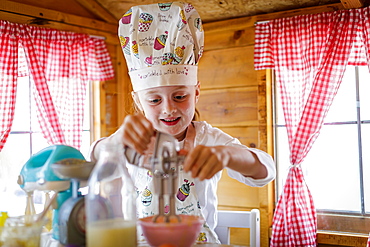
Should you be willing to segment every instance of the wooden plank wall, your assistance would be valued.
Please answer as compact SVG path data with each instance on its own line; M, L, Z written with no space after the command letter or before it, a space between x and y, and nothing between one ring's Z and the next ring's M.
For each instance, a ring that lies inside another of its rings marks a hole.
M204 24L205 36L205 51L199 65L199 78L201 85L201 93L198 108L201 118L237 138L244 144L250 147L255 147L267 151L266 146L267 140L259 137L266 135L266 121L261 121L266 113L264 82L258 77L253 65L254 33L254 18L244 18L243 20L233 21L226 21L220 25L216 23ZM273 199L272 195L268 195L268 186L261 188L255 188L246 186L231 178L224 172L218 187L219 209L236 210L250 210L254 208L259 208L261 212L261 238L264 246L268 246L268 230L273 209L268 207L267 198ZM249 240L246 238L248 231L239 229L231 231L231 243L239 245L247 245Z
M254 70L253 62L254 40L254 28L255 18L251 17L219 23L204 24L205 34L205 51L204 60L200 62L200 79L202 87L202 91L199 103L199 108L201 115L204 119L240 140L244 144L250 147L255 147L267 151L266 92L266 86L265 77ZM249 187L229 178L225 173L218 186L219 209L240 210L250 210L255 207L261 210L261 246L268 246L268 237L273 208L273 194L270 188L273 184L260 188ZM231 240L233 244L242 245L248 244L246 237L249 230L234 229L231 233ZM203 95L207 96L206 100L202 99Z

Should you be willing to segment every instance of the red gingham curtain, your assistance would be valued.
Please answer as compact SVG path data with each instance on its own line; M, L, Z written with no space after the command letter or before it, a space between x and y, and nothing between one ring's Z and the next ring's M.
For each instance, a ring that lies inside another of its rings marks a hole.
M18 77L29 75L33 84L35 98L40 126L44 136L49 144L64 144L73 146L79 149L81 145L82 126L84 101L87 82L93 80L108 80L114 78L114 73L111 61L104 40L90 37L89 35L62 31L0 21L0 123L0 152L3 147L10 132L14 115L16 89Z
M255 40L255 69L274 69L276 73L276 82L280 91L290 148L290 159L291 165L283 191L278 201L273 220L273 228L270 246L317 246L316 235L317 225L315 208L312 197L306 183L300 166L319 134L322 124L340 84L347 65L370 65L370 31L369 8L363 8L310 15L298 16L290 18L279 19L256 25Z

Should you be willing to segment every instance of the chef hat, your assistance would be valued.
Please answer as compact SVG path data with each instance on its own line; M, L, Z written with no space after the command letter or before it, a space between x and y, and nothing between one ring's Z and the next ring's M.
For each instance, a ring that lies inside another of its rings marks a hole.
M175 2L171 3L159 3L147 5L135 6L125 13L119 22L119 28L118 32L121 45L129 69L129 73L134 91L161 86L184 85L196 85L197 81L197 64L203 52L204 38L204 34L201 20L199 15L192 5L180 2Z

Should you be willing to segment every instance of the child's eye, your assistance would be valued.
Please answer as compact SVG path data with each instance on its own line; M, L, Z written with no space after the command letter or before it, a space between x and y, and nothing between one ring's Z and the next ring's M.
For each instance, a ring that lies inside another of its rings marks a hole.
M162 101L160 100L162 99L158 98L156 99L149 99L149 101L148 99L149 103L154 104L156 104Z
M187 95L178 95L173 97L175 98L173 99L181 101L182 100L186 99Z

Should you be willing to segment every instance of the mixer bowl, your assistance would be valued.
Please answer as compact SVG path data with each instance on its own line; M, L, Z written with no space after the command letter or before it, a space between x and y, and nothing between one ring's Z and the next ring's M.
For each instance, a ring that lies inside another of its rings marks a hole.
M95 163L94 162L90 162L80 159L68 158L70 159L64 159L57 162L53 164L51 164L51 167L56 175L61 178L63 179L67 179L74 178L80 180L88 180L89 176L95 165Z
M176 218L171 218L170 223L164 223L163 218L159 217L157 222L153 222L153 216L143 218L139 219L139 224L141 227L145 238L150 246L155 247L163 245L169 245L179 247L188 247L192 246L195 242L200 232L202 226L204 222L204 219L198 216L188 215L179 215L181 218L181 222L178 222Z

